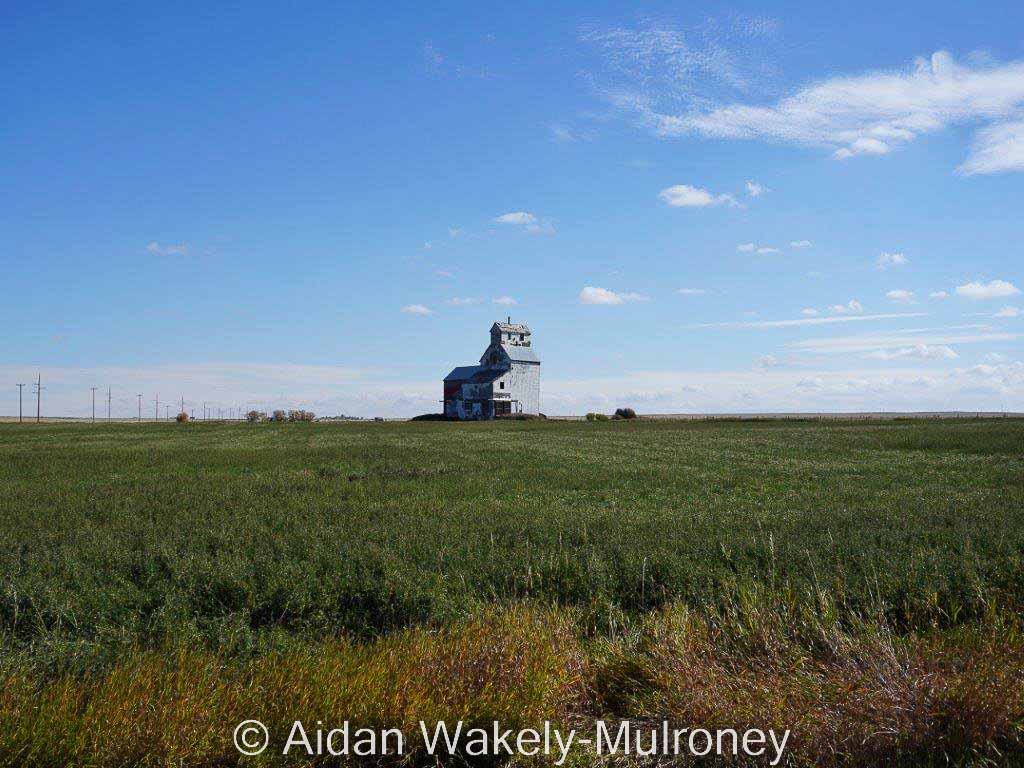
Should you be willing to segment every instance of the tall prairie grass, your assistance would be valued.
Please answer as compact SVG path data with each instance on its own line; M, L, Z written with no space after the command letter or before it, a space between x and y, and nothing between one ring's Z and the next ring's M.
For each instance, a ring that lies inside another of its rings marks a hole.
M240 761L230 737L240 719L260 718L279 736L294 719L403 728L415 744L414 722L438 719L532 725L546 719L584 727L598 717L673 722L680 727L791 727L790 761L799 765L997 765L1024 761L1024 640L1024 422L695 424L625 421L599 423L120 425L2 426L0 438L0 766L260 766L260 759ZM407 762L431 762L416 749Z

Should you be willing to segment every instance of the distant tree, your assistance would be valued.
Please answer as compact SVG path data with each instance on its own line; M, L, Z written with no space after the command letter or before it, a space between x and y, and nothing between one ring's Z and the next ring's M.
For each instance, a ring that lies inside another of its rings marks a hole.
M246 418L249 423L258 423L267 419L267 413L256 410L252 410L247 413Z
M276 422L283 422L287 420L287 413L283 410L274 410L270 419L271 421Z
M636 419L637 415L634 409L630 408L617 408L613 418L618 419Z
M175 420L179 423L185 423L189 421L189 416L187 412L181 411L183 412L178 413Z
M311 422L315 420L315 414L311 412L299 409L297 410L290 410L287 417L289 422Z

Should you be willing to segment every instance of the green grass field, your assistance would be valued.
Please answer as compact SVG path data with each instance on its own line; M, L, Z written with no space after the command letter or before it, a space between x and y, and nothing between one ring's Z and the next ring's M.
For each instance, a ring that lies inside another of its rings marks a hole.
M1011 420L872 422L568 422L226 425L0 425L0 669L8 677L0 709L0 764L61 764L61 754L87 753L82 713L130 696L111 683L135 672L153 683L183 664L232 692L208 713L207 739L174 746L136 725L119 729L138 736L100 765L235 764L215 714L245 701L257 671L272 663L294 670L297 658L333 659L347 670L380 663L394 676L396 647L435 689L458 677L460 659L441 660L432 644L457 645L466 633L493 632L519 656L535 650L538 678L512 685L500 704L467 691L457 705L428 690L393 715L400 720L427 711L491 712L503 705L526 719L544 712L563 719L597 715L762 720L846 711L841 691L874 690L831 726L807 724L794 758L806 762L997 760L1019 753L1024 725L1024 669L1019 617L1024 606L1024 422ZM47 722L63 722L64 753L43 746L24 702L52 700ZM379 681L319 706L381 716ZM688 669L720 683L712 689L678 688ZM939 693L914 687L936 675L952 681ZM895 663L908 687L894 694L891 668L872 668ZM918 707L928 723L906 720ZM670 680L657 671L682 665Z

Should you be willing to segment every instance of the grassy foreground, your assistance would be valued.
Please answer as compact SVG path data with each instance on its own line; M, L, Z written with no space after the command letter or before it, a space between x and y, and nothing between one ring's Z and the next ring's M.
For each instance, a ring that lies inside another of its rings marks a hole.
M0 765L245 765L229 743L233 723L252 716L270 724L317 718L407 726L417 719L443 718L528 724L544 718L570 723L602 716L706 726L788 727L795 731L789 757L800 764L1010 763L1024 752L1024 423L1011 421L904 422L596 423L0 426Z

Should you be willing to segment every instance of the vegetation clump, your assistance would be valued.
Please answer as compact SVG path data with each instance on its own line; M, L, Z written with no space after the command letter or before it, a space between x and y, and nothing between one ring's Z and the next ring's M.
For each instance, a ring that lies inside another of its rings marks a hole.
M617 408L612 418L615 420L621 420L636 419L637 415L634 409L626 407L627 408Z
M181 423L185 423L189 421L189 416L187 412L183 411L177 414L175 418L176 418L176 422Z

